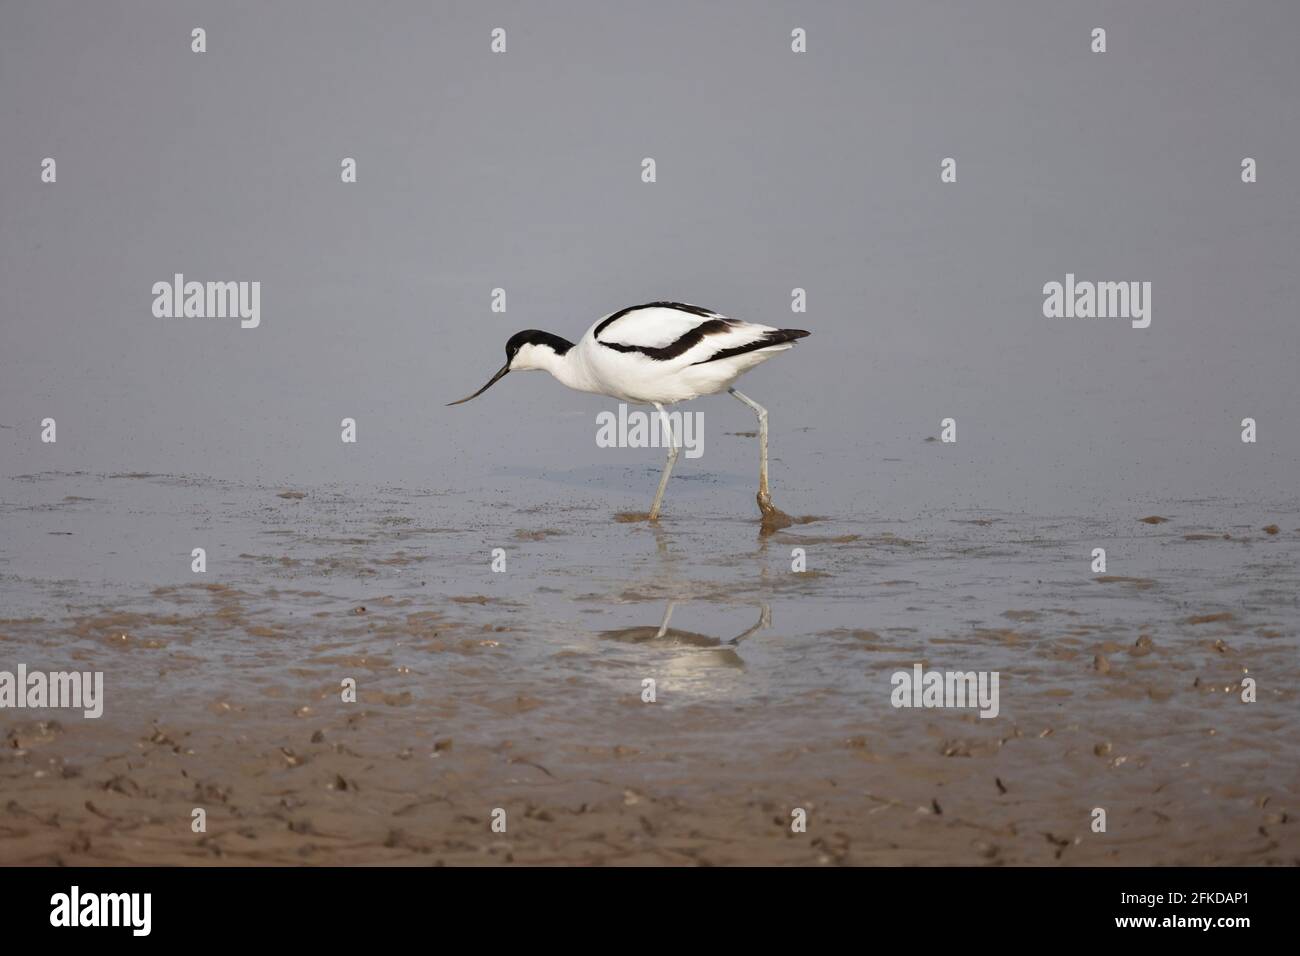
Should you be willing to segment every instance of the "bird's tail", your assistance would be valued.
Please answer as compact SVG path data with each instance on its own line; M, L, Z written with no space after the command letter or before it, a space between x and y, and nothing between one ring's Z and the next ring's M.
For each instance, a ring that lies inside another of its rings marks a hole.
M723 350L702 361L693 363L695 365L705 364L723 359L730 358L747 353L761 351L775 346L788 345L800 338L810 335L810 331L795 329L770 329L759 338L746 344Z

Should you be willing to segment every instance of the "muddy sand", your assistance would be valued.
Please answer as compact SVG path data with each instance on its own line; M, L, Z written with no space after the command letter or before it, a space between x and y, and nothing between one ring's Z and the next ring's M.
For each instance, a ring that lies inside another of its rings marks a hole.
M828 515L763 536L757 516L725 512L707 495L673 499L660 527L618 520L609 502L576 494L562 508L514 497L438 490L268 487L187 476L44 474L5 480L0 562L0 668L104 671L105 714L95 721L70 710L0 710L0 864L91 864L1297 864L1300 860L1298 717L1300 508L1183 500L1097 517L944 511L896 520ZM982 720L974 710L891 707L891 674L917 665L1000 673L999 716ZM1109 548L1108 573L1091 572L1091 548ZM207 572L189 570L194 546L206 547ZM793 548L803 548L808 571L791 572ZM1244 677L1257 680L1254 703L1241 700ZM807 832L791 832L794 810L806 811ZM356 680L356 702L342 700L341 681ZM194 809L206 811L206 833L192 832ZM493 548L504 549L506 572L492 572ZM1093 832L1094 808L1106 810L1106 832ZM655 680L656 702L643 702L644 679ZM505 810L506 833L491 829L496 809Z

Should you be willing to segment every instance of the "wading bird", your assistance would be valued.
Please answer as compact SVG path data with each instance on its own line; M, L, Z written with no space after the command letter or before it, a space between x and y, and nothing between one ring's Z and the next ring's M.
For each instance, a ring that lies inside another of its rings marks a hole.
M679 451L663 406L726 390L757 414L759 429L760 472L757 499L765 520L780 514L772 505L768 479L768 431L767 410L731 386L743 372L792 347L795 340L811 334L805 330L775 328L732 319L698 306L671 302L656 302L622 309L597 321L576 344L549 332L528 329L512 336L506 344L507 363L477 392L450 405L461 404L477 397L512 370L546 370L565 386L630 402L651 404L658 410L669 445L667 460L648 517L657 521L668 481Z

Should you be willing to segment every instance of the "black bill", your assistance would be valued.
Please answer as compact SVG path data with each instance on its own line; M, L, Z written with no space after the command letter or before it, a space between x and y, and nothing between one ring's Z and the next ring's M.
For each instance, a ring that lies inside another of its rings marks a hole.
M507 363L479 390L467 397L454 402L448 403L448 407L454 405L461 404L479 396L510 371L510 365Z

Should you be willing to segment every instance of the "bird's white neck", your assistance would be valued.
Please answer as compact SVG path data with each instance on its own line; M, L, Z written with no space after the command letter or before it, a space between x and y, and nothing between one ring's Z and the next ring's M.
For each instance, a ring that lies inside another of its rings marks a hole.
M580 391L595 392L601 391L599 383L592 374L585 360L582 350L575 345L562 355L548 349L539 349L540 354L534 362L538 367L547 371L561 383L567 387Z
M545 370L565 386L580 391L601 392L600 382L588 363L584 349L578 344L571 345L563 352L557 351L556 345L549 342L529 342L521 346L511 359L511 370ZM558 345L562 348L569 343L557 338Z

